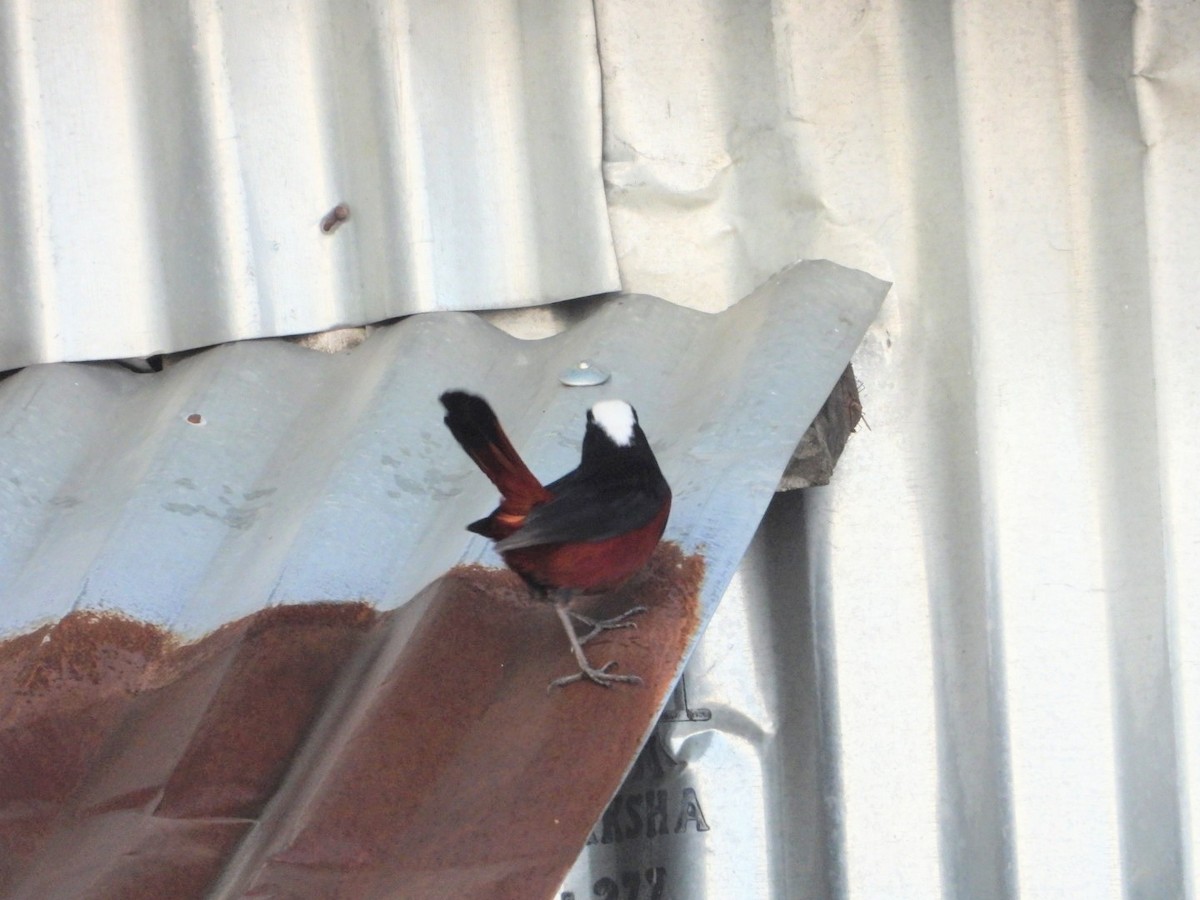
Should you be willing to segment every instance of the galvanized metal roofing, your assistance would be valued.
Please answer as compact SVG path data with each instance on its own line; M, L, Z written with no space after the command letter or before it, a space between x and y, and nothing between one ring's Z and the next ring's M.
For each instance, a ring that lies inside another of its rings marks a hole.
M358 5L264 2L187 6L114 3L65 7L36 2L6 3L0 11L0 204L6 224L0 240L0 370L38 362L142 356L245 338L310 332L428 310L526 305L619 289L600 174L600 80L592 7L581 0L546 5L519 0L480 7L424 0ZM339 203L349 207L349 219L332 234L320 222Z
M622 889L629 872L642 873L641 887L701 897L952 896L1199 896L1200 744L1200 574L1194 449L1200 442L1196 231L1200 11L1194 3L1022 0L978 5L903 2L692 6L659 0L596 0L594 29L603 81L603 177L622 285L709 310L722 308L798 256L827 257L895 281L892 297L855 359L867 417L830 487L776 500L689 671L688 704L709 714L663 725L665 780L636 782L641 791L693 792L704 807L708 830L646 834L623 808L563 889L578 898ZM0 241L6 284L47 284L56 267L47 222L71 222L75 200L44 201L56 188L39 141L72 134L71 116L43 136L36 46L48 65L66 68L73 40L118 58L86 35L137 37L107 9L85 30L35 23L36 1L0 8L4 46L0 99L20 149L0 183L0 202L21 237ZM278 29L323 30L308 6L260 19L289 72L322 73L305 95L250 33L213 24L274 9L244 5L197 17L184 33L227 38L239 75L232 81L210 39L198 59L220 78L172 75L175 82L243 94L237 131L212 115L200 146L228 172L304 151L311 143L270 144L255 117L282 91L305 109L334 94L324 72L352 79L366 11L342 11L308 57ZM300 291L259 292L262 309L232 301L217 311L193 302L213 275L187 254L212 258L223 285L236 282L249 250L268 260L270 224L208 214L174 246L177 272L134 327L171 320L183 343L215 340L207 318L270 322ZM107 209L143 209L135 174L113 183L98 165L85 184L106 198L71 237L147 259L108 226ZM37 298L3 334L33 333L32 346L57 346L56 305L82 302L65 291L28 288L8 296ZM360 195L305 187L302 178L256 175L253 211L301 185L305 235L335 202ZM378 273L392 235L381 232L358 260L366 284L398 284ZM373 78L381 117L392 118L395 78ZM322 310L360 302L341 289L314 294ZM243 190L238 178L219 176L218 207ZM148 108L174 123L166 81ZM154 145L190 145L186 121ZM358 239L346 225L314 251ZM245 80L276 75L253 103ZM123 141L128 127L78 131ZM112 62L105 84L125 84L125 66ZM400 57L368 52L380 71Z
M115 365L32 366L0 383L0 454L7 462L0 541L0 631L9 632L83 608L118 609L193 637L269 604L361 598L388 608L403 603L456 562L490 558L489 543L462 530L494 503L493 491L443 428L436 396L450 386L489 395L534 471L558 475L576 466L583 410L602 398L620 396L636 405L674 489L675 501L668 536L689 551L703 545L708 562L707 609L714 608L793 449L818 410L882 299L881 281L825 262L794 265L729 312L715 317L642 296L618 297L560 336L531 342L511 337L469 314L420 315L381 329L353 351L328 356L283 342L233 343L192 356L160 373L136 374ZM567 388L558 376L585 358L612 373L605 385Z
M352 351L330 356L279 341L230 344L194 355L159 373L136 374L115 365L65 364L30 367L0 383L0 451L11 473L0 484L0 630L12 633L79 611L119 611L193 639L270 605L367 600L383 610L403 606L457 562L498 562L487 541L468 537L463 526L495 504L494 491L443 429L437 395L451 385L487 393L534 471L554 476L575 466L583 411L602 398L622 396L635 404L675 495L666 538L704 561L698 599L700 625L711 616L800 437L818 411L883 299L888 285L862 273L817 260L790 267L733 308L715 317L644 296L615 297L561 335L534 342L514 338L467 313L417 315L377 331ZM124 859L169 838L173 822L196 830L235 827L206 803L181 802L153 768L112 777L130 764L119 746L89 758L81 809L51 817L32 860L14 853L5 890L35 895L129 882ZM245 839L221 837L222 852L231 853L217 894L227 896L287 877L298 846L289 836L314 817L312 797L361 745L355 723L379 697L373 666L359 673L362 687L321 718L350 730L333 742L325 724L289 766L263 818L245 812L232 833L257 822ZM173 778L209 740L204 713L195 722L196 738L158 766ZM191 861L169 855L142 865L148 884L187 874ZM612 376L600 386L570 388L559 378L585 359ZM104 647L59 676L83 682L117 650ZM651 727L669 680L632 725L635 739ZM0 757L15 768L23 744L6 738ZM96 870L60 865L64 845ZM320 858L352 854L318 840ZM313 776L312 750L317 745L331 748ZM489 732L488 743L498 753L510 738ZM101 836L120 822L121 846ZM420 640L404 630L389 643ZM52 629L40 641L66 640ZM683 653L667 662L678 673ZM534 688L546 706L543 681Z

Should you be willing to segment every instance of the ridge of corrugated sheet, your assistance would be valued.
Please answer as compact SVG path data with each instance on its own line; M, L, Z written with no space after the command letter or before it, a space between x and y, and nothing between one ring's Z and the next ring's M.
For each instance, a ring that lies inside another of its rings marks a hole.
M535 342L513 338L470 314L430 313L379 329L355 350L329 356L275 340L224 345L195 355L159 373L137 375L112 364L64 364L29 368L0 383L0 451L10 471L0 490L0 630L9 631L80 608L117 609L194 636L270 604L362 598L387 609L403 603L457 561L496 560L484 538L469 538L463 528L494 503L493 491L442 427L438 394L454 386L489 396L534 470L556 476L576 465L584 409L601 399L620 395L638 408L676 495L668 535L689 550L705 547L709 586L726 584L796 442L817 411L882 299L882 281L831 264L811 261L790 268L729 311L714 317L641 295L614 299L562 334ZM557 376L584 358L613 373L608 384L592 388L566 388ZM720 591L708 587L705 601L715 607Z

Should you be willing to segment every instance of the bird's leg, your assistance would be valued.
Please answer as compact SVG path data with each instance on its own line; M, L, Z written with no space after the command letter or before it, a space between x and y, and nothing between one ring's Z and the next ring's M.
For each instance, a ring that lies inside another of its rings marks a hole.
M615 661L610 661L597 669L590 664L583 650L582 644L574 629L569 612L564 604L571 598L568 593L565 597L560 596L554 603L555 609L569 640L580 671L574 674L551 681L548 691L586 678L604 687L608 687L617 682L642 684L641 678L635 675L610 675L607 671L615 665Z
M579 642L582 646L604 631L619 628L637 628L636 622L625 621L633 616L646 612L649 608L639 605L633 607L617 616L607 619L595 619L573 611L568 610L568 614L571 618L587 626L592 630L579 638Z

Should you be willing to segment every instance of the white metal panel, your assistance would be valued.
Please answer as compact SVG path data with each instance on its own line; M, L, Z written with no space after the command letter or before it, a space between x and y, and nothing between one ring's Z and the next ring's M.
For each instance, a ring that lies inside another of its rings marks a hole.
M1157 734L1158 741L1175 743L1184 867L1184 888L1191 897L1200 896L1200 737L1200 560L1200 520L1195 511L1195 498L1200 495L1200 471L1195 462L1200 443L1200 309L1194 286L1200 283L1200 259L1196 252L1196 235L1200 234L1200 161L1197 148L1200 137L1200 54L1200 15L1194 5L1176 2L1141 5L1134 18L1134 79L1144 156L1150 310L1149 354L1153 389L1154 449L1159 471L1158 497L1162 510L1161 532L1163 547L1164 622L1168 643L1171 706L1159 716L1173 722L1173 731Z
M668 889L689 897L725 897L744 884L769 897L1197 896L1200 652L1194 447L1200 442L1200 303L1196 303L1200 122L1200 6L1175 2L835 3L710 2L700 6L603 0L597 4L606 106L605 172L624 284L715 310L791 255L826 256L894 280L892 295L855 359L868 425L851 440L833 481L768 519L689 671L689 699L714 713L710 722L661 726L680 753L691 740L689 783L705 785L711 831L692 837L682 858L651 842L606 865L669 863ZM581 866L564 889L584 897L603 870ZM767 855L745 849L768 810ZM785 652L762 628L794 635ZM755 690L744 691L746 660L754 660ZM814 711L796 678L818 695Z
M521 0L485 4L396 0L380 3L254 1L250 3L18 0L0 7L0 202L6 226L0 239L0 370L45 361L130 357L245 338L308 332L434 309L484 309L544 302L619 289L600 175L600 87L592 8L581 0L544 5ZM351 216L333 235L319 228L323 215L342 202Z

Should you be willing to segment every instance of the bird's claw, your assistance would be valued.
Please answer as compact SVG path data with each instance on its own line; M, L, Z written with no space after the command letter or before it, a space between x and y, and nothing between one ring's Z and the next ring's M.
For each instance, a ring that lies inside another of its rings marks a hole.
M587 679L605 688L611 687L615 683L626 683L640 685L644 682L638 675L608 675L608 670L616 665L616 661L609 661L598 669L590 666L580 668L579 672L552 680L547 689L548 694L556 687L562 687L569 684Z
M571 617L592 629L583 636L577 637L581 646L605 631L620 628L637 628L637 622L625 621L631 617L648 611L647 607L639 605L633 607L617 616L607 619L596 619L571 611L567 612Z

